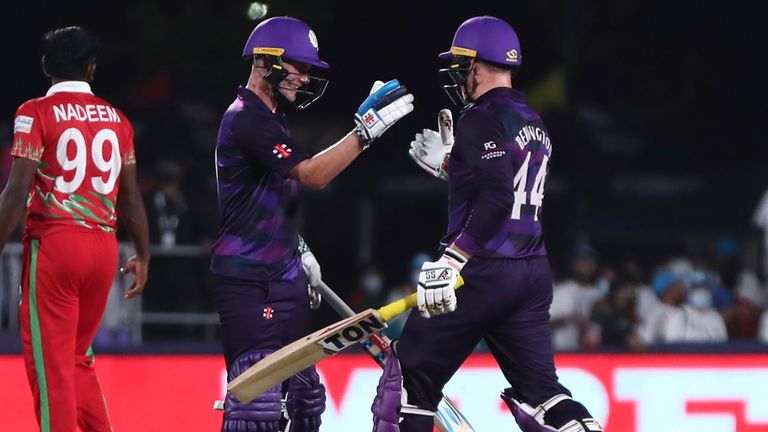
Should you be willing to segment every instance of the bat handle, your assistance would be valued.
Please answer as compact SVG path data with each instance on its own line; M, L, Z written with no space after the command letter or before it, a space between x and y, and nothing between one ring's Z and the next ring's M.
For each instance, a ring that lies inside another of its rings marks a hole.
M378 312L382 320L387 321L401 314L414 307L417 303L416 294L414 293L404 298L397 300L378 309ZM464 280L460 275L454 289L457 289L464 285Z
M403 313L417 304L416 293L388 304L378 309L379 314L382 320L387 321Z

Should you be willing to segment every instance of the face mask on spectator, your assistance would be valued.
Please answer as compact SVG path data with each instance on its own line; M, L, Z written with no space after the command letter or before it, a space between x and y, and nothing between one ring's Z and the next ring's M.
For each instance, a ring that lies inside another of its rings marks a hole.
M609 294L610 288L610 282L608 279L601 277L596 280L595 285L595 286L601 294L601 295L605 296Z
M698 288L691 291L688 296L688 301L691 305L700 309L707 309L711 307L712 301L712 294L708 289L704 288Z

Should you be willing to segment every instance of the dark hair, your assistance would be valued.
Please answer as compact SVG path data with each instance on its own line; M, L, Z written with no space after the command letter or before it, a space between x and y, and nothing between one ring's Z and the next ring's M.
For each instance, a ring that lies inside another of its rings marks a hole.
M72 26L49 31L43 36L43 66L46 74L52 78L62 79L81 80L86 78L88 66L95 63L99 47L98 39L84 28L77 26Z

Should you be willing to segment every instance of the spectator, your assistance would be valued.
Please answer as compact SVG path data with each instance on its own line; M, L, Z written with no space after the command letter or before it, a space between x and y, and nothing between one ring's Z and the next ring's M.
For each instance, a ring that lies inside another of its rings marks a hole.
M692 278L686 280L670 272L662 272L657 274L652 285L659 295L661 302L650 318L641 328L640 335L645 343L718 342L722 342L728 339L724 320L713 307L713 293L711 284L709 280L696 275Z
M387 295L384 289L384 284L381 272L375 265L369 265L360 278L360 286L362 289L362 304L361 309L374 308L379 308L385 303Z
M687 302L681 306L682 314L673 315L666 337L666 342L725 342L728 338L725 322L720 314L712 307L713 297L711 286L705 283L692 284L687 296Z
M213 234L211 226L215 226L215 221L203 221L198 212L192 211L193 206L188 202L183 190L184 169L177 163L165 160L160 162L155 165L153 179L154 187L143 194L150 225L150 240L152 244L167 247L178 245L208 245Z
M592 313L592 321L598 325L600 330L600 340L603 347L614 349L628 349L635 352L645 351L647 346L638 335L637 329L640 321L636 312L636 292L634 282L623 280L617 280L611 287L606 300L596 303Z
M595 285L595 279L597 272L597 264L594 251L586 245L577 249L571 264L572 278L556 284L554 288L552 304L550 308L553 348L558 351L575 350L581 346L582 337L589 334L589 318L593 306L603 295Z
M648 318L641 325L638 334L644 344L651 344L668 342L670 335L676 333L672 329L679 320L678 317L682 312L680 306L683 302L686 295L687 287L683 278L670 271L663 271L656 274L653 279L651 286L656 293L660 301L650 312Z
M768 310L765 310L762 314L759 325L758 330L758 341L764 343L768 343Z
M642 324L645 319L650 316L653 310L658 306L659 298L647 283L644 271L638 263L629 259L622 264L621 273L621 278L625 284L631 286L634 292L635 300L635 315L638 320L638 325Z
M733 298L728 308L717 308L725 320L728 333L730 339L745 339L756 340L761 310L764 304L763 288L757 275L758 258L757 244L748 242L740 249L733 241L722 241L718 244L719 272L719 279L724 289ZM748 251L751 245L752 251Z

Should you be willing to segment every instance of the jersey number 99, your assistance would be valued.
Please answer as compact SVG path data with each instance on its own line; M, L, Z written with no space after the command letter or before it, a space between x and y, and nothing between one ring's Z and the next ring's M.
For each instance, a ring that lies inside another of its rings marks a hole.
M65 180L63 175L57 176L55 180L55 189L63 193L72 193L78 190L85 178L87 164L87 148L84 136L77 128L69 128L63 132L58 141L56 151L56 158L63 171L74 171L74 175L70 181ZM96 192L106 195L112 192L121 169L121 160L117 135L112 129L101 129L93 138L91 146L91 157L95 166L100 172L110 174L105 182L101 174L90 178L91 185ZM103 149L105 142L111 143L110 157L105 159ZM68 155L69 142L74 142L76 151L72 160Z

